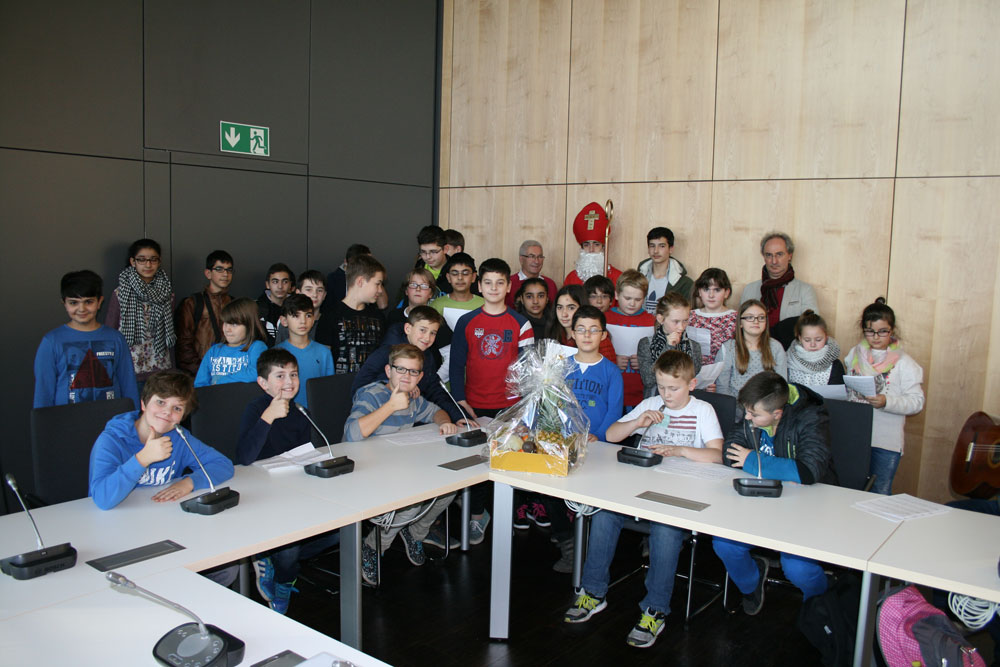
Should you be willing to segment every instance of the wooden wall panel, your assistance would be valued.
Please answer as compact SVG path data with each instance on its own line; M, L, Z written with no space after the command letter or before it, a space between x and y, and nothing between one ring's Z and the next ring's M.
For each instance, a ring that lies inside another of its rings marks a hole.
M575 183L711 179L713 127L714 122L717 4L690 0L577 0L573 6L572 51L569 115L568 180Z
M455 4L452 73L451 158L449 186L513 184L565 183L567 114L569 77L571 2L566 0L485 0L481 2L461 1Z
M466 240L466 250L479 263L490 257L501 257L509 263L513 271L519 270L518 249L523 240L533 239L542 243L546 258L542 272L560 284L565 274L563 267L564 240L561 222L565 217L566 186L534 186L530 187L508 187L453 189L447 192L450 199L450 226L462 232Z
M674 256L683 263L694 280L708 264L710 236L708 232L712 200L712 184L707 182L682 182L678 183L646 183L575 185L568 187L565 235L566 239L565 274L572 270L579 252L579 247L572 233L573 222L578 212L588 203L595 201L603 205L610 198L614 203L614 216L609 246L612 265L622 270L636 268L639 262L648 258L646 235L651 227L662 226L669 227L675 236Z
M980 408L997 415L999 405L984 403L987 377L1000 375L997 350L989 348L996 338L993 328L997 306L995 289L1000 269L1000 227L996 223L996 211L1000 209L1000 179L996 178L901 180L897 185L891 259L889 305L895 309L904 346L925 371L926 409L922 415L907 419L907 445L897 478L897 490L905 489L936 501L948 499L948 461L960 429L968 415Z
M860 177L893 176L894 167L905 0L782 1L766 0L722 0L720 9L717 114L714 178L719 179Z
M815 287L820 310L834 336L845 350L858 341L857 321L864 306L878 296L886 295L892 210L892 180L853 180L744 182L715 183L713 193L710 264L726 270L733 285L733 295L728 304L737 309L742 291L749 282L760 279L763 262L760 252L760 240L766 232L776 230L789 234L796 245L793 261L796 276Z
M900 117L898 176L950 175L995 175L1000 173L1000 135L996 130L996 120L1000 113L1000 21L1000 3L990 0L947 2L932 0L909 0L906 18L906 42Z
M442 42L441 67L441 96L439 162L439 184L446 187L450 182L451 155L450 151L451 141L452 81L454 14L454 0L442 0L441 37ZM449 198L446 191L442 191L439 196L437 225L448 228L449 206Z

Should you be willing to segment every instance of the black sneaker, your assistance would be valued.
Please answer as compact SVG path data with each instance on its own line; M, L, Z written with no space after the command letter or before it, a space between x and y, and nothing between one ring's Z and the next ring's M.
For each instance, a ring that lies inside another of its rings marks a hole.
M764 601L764 594L769 568L768 562L764 557L754 556L753 559L756 563L759 571L759 580L757 586L751 594L743 596L742 606L745 613L750 616L756 615L761 611Z
M528 515L528 504L523 504L514 511L513 528L519 530L528 530L531 525Z
M408 560L415 566L422 566L426 561L422 542L415 540L410 533L409 527L404 527L400 532L405 548Z

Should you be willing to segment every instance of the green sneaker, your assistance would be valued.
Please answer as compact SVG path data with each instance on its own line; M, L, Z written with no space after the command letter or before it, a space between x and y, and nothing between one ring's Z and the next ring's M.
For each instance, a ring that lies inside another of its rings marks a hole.
M564 615L564 622L571 623L582 623L588 621L592 616L606 608L607 604L604 597L597 598L590 595L582 588L573 606L566 611Z
M661 612L655 612L650 609L646 609L641 615L640 619L628 635L627 642L630 646L642 648L646 648L652 646L663 629L665 625L666 615Z

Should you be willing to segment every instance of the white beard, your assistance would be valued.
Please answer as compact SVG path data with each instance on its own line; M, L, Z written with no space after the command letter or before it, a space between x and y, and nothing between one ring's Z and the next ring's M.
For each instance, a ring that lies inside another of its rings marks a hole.
M604 274L605 266L605 256L603 252L593 253L587 253L581 250L575 266L576 271L581 281L585 281L591 277Z

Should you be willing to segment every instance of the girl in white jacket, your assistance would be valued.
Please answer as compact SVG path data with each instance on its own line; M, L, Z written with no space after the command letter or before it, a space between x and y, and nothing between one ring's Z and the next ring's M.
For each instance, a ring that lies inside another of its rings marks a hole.
M846 371L853 376L873 376L875 380L876 394L872 396L862 396L852 391L852 399L867 402L873 406L872 443L870 471L876 477L871 491L887 495L891 494L892 483L903 449L905 416L919 413L923 409L925 397L921 387L923 370L900 346L897 336L894 312L881 297L864 309L861 319L862 341L850 350L845 360Z

